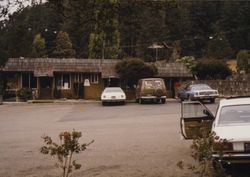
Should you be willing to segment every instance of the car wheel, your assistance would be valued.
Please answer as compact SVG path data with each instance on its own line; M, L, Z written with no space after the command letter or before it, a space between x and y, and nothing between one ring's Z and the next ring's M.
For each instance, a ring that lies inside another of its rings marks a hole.
M106 103L106 102L103 101L102 104L104 106L108 105Z
M180 97L179 96L180 102L183 102L184 100L184 98Z
M139 104L143 104L143 99L139 98L139 101L138 99Z
M215 98L211 98L210 101L212 103L216 102L215 101Z
M166 99L164 98L162 98L161 101L162 104L165 104L166 103Z

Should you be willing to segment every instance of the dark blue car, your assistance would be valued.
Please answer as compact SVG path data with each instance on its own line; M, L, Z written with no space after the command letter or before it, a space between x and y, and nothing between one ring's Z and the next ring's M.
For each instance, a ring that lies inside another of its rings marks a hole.
M179 97L181 101L188 100L194 101L195 100L203 101L204 100L208 100L212 103L216 102L215 101L215 97L216 99L219 95L218 91L213 89L209 86L205 84L192 84L188 85L184 88L179 90L178 93L178 97Z

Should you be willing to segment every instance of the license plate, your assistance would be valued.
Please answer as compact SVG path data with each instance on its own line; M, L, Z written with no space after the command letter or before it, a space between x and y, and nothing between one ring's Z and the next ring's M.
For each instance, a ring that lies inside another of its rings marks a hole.
M110 97L113 99L114 99L117 97L115 96Z
M250 143L246 143L244 144L245 150L246 152L250 152Z

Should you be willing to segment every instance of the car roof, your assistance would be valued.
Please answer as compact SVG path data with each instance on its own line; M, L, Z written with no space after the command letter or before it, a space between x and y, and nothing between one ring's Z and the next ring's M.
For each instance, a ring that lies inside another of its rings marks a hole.
M250 97L246 97L244 98L234 98L224 99L220 101L220 106L226 106L235 105L250 104Z
M192 84L189 86L194 87L204 86L208 86L211 87L209 85L205 84Z
M164 80L161 78L142 78L144 79L139 79L142 80Z
M120 90L122 88L118 87L106 87L105 90L118 90L119 89Z

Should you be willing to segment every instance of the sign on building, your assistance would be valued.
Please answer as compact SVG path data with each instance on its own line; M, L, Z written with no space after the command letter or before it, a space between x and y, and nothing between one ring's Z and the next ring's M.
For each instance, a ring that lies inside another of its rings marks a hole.
M84 82L84 86L90 86L90 82L89 79L85 79Z

